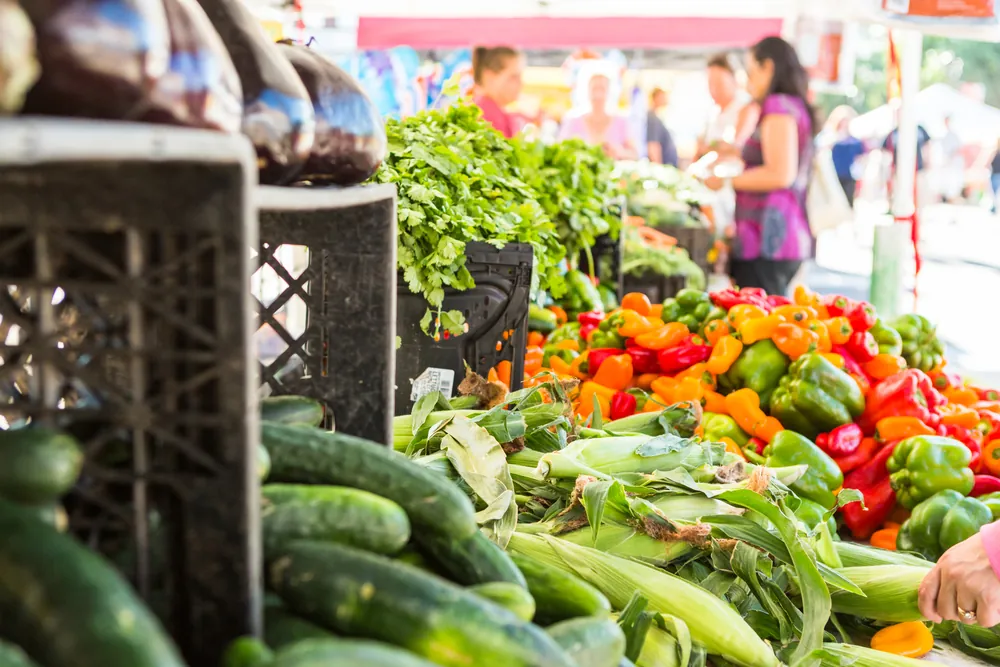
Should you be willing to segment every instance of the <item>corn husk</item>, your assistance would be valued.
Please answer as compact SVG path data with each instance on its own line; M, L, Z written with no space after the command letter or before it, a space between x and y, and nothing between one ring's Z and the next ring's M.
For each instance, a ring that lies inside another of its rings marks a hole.
M813 656L820 659L820 667L945 667L940 663L904 657L855 645L834 643L825 643L821 649L813 653Z
M923 619L918 607L918 595L920 583L929 571L927 568L898 565L877 565L873 566L840 568L838 572L854 583L865 593L865 597L844 591L835 591L832 596L832 607L834 611L885 622L898 622L919 621Z
M847 541L840 541L835 544L835 548L841 560L844 567L853 567L883 565L898 565L920 567L931 569L934 564L919 557L910 554L882 549Z

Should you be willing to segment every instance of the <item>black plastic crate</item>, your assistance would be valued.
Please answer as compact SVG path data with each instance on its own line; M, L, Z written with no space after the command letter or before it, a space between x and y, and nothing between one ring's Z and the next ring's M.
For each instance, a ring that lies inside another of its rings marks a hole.
M466 264L476 284L473 289L465 291L446 290L443 309L462 311L470 328L466 334L437 341L423 333L419 324L428 306L422 295L410 293L402 278L398 284L397 334L403 343L397 353L395 407L397 415L412 411L415 382L419 393L440 389L452 395L465 375L465 365L485 377L493 366L504 360L512 362L511 390L520 389L523 383L524 359L527 342L527 318L530 294L533 254L530 244L509 244L500 250L486 243L476 242L466 246Z
M255 338L259 358L263 394L294 394L316 398L326 406L326 426L391 446L395 372L396 298L396 237L395 188L392 184L351 188L259 188L260 245L253 289L260 311L260 325Z
M675 296L680 290L685 288L687 283L687 277L682 275L666 276L655 273L647 272L640 275L624 275L624 287L626 293L639 292L645 294L654 303L662 303L665 299Z
M678 247L685 249L694 263L707 273L712 273L713 265L709 261L708 256L714 245L715 240L714 233L706 227L673 226L661 226L659 230L677 239Z
M86 455L81 481L65 501L71 532L122 570L162 620L192 665L217 664L224 646L234 638L259 631L261 596L259 501L255 453L259 443L255 375L250 346L253 313L246 284L250 268L247 248L256 244L256 230L249 197L256 171L250 144L240 137L143 125L24 119L0 122L0 327L5 342L0 353L0 411L5 429L33 421L64 429L79 438Z
M624 258L624 247L622 235L615 239L608 235L603 235L595 239L595 244L591 248L591 255L593 259L596 276L602 284L613 285L619 302L626 292L624 288L624 277L621 271ZM578 268L585 273L589 273L588 259L586 253L582 252L579 258Z

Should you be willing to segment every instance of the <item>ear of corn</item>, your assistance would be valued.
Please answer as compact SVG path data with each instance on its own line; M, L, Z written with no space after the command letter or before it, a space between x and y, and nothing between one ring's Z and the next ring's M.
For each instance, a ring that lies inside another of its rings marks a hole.
M608 598L615 609L623 609L637 590L649 599L649 610L678 617L688 626L693 641L709 652L742 667L777 667L779 662L770 648L729 604L694 584L659 569L549 536L515 534L508 547L516 553L526 555L573 573L597 588Z
M933 563L916 556L902 552L890 551L876 548L861 544L845 541L835 542L835 548L842 562L844 567L852 567L882 565L898 565L918 567L922 567L929 570L933 567Z
M653 565L666 566L693 551L694 547L687 543L680 541L666 542L658 540L628 526L618 525L604 525L601 530L595 543L591 529L587 527L559 535L559 539L581 546L594 547L599 551L626 558L634 558Z
M940 663L914 659L871 649L856 645L833 643L827 643L813 655L819 658L821 667L945 667Z
M875 566L849 567L843 568L837 571L853 582L865 593L864 597L844 591L835 591L832 596L833 611L886 622L903 622L924 620L918 608L918 594L920 583L929 570L925 568L901 565L876 565Z
M540 471L547 478L576 478L581 475L588 475L603 479L622 473L651 473L655 471L667 471L679 468L693 470L705 465L720 465L725 459L725 449L723 444L695 441L668 434L652 438L645 436L620 436L608 438L578 439L564 449L544 455L539 464Z

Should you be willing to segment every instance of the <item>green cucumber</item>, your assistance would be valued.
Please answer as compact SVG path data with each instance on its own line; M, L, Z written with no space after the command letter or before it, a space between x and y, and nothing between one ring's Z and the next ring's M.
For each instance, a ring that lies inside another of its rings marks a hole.
M38 667L24 652L20 647L0 640L0 667Z
M323 422L324 410L320 402L310 398L298 396L273 396L260 400L261 420L265 421L286 424L292 424L310 426L318 426Z
M0 497L16 502L33 505L42 505L56 502L73 487L79 476L83 461L83 452L76 440L65 433L41 427L28 427L0 431Z
M620 626L610 617L599 617L593 616L564 621L547 628L546 632L574 659L579 667L618 667L621 659L625 657L626 645L626 638Z
M3 634L23 647L26 652L46 667L183 667L184 663L159 622L138 598L126 581L99 556L67 536L59 533L14 505L0 501L0 603L0 616L3 620Z
M332 633L291 613L279 601L273 602L267 601L264 608L264 637L266 644L274 650L278 650L288 645L308 639L327 639L335 637Z
M230 643L223 656L222 667L268 667L274 659L274 654L264 643L253 637L241 637Z
M540 629L519 619L511 612L439 577L379 556L348 547L328 543L296 542L287 546L281 556L269 562L269 584L292 611L339 633L393 643L444 667L576 667L563 650Z
M398 503L405 511L416 533L423 535L437 535L454 539L463 539L478 531L474 508L470 500L452 483L445 478L416 464L388 447L355 437L302 426L263 423L262 428L262 441L271 456L272 464L271 479L276 482L341 485L368 491Z
M385 644L371 641L350 639L315 639L300 642L281 650L270 667L434 667L435 665L404 650Z
M262 509L261 519L265 554L292 540L303 539L335 542L387 555L398 553L410 539L410 525L406 513L396 503L369 492L345 487L274 484L261 487Z
M469 590L486 599L512 612L524 621L529 622L533 619L535 611L535 603L529 592L522 586L506 582L492 582L471 586Z
M266 448L261 445L258 445L257 450L257 464L258 478L260 482L264 482L269 477L271 465L270 457Z
M459 540L450 540L442 537L416 535L415 537L421 549L432 563L436 565L446 576L457 583L467 586L495 582L507 582L526 587L525 579L508 554L479 530L471 536Z
M611 606L607 598L598 590L578 577L523 555L512 555L512 559L525 577L529 591L536 603L536 612L535 621L543 625L549 625L574 618L592 616L608 616L611 611Z

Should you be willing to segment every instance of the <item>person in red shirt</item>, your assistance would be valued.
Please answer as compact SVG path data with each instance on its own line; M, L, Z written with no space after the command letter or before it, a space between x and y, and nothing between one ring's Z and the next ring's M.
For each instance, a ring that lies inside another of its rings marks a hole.
M513 137L521 128L522 121L519 116L506 112L505 107L517 100L521 92L524 60L519 51L509 47L475 47L473 54L473 70L475 85L474 103L482 110L484 119L490 123L507 138Z

